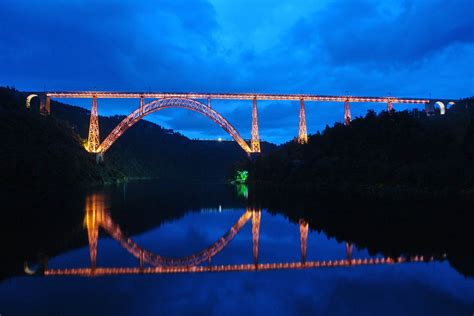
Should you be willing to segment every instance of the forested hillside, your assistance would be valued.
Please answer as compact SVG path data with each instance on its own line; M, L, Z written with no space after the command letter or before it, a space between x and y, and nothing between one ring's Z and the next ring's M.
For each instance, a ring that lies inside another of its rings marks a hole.
M448 195L461 192L468 194L473 194L474 172L474 112L473 99L465 99L448 109L445 115L426 116L424 112L417 110L375 114L372 110L364 117L354 119L348 127L338 123L331 127L327 127L323 132L310 136L308 144L302 145L292 142L286 143L266 157L262 157L253 163L245 163L250 171L250 179L254 182L296 186L310 190L342 192L346 195L359 192L378 195L416 194L439 195Z
M125 133L106 153L104 163L97 166L94 155L86 153L82 146L87 137L89 121L89 111L82 108L51 101L51 116L43 116L38 114L38 105L33 103L31 110L25 110L25 94L11 88L0 88L0 132L3 142L0 160L0 171L2 175L0 186L14 188L28 188L32 189L70 186L83 186L127 180L133 178L151 178L200 181L224 181L232 165L237 161L246 158L245 154L235 142L195 141L171 130L165 129L153 123L143 120L139 122ZM119 116L99 118L101 140L124 118ZM275 146L263 143L263 149L269 151Z

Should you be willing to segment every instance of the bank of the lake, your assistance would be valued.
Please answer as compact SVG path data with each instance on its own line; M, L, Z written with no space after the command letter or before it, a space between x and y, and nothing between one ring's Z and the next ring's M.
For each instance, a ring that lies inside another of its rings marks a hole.
M415 198L446 198L456 196L472 198L474 193L474 98L460 100L442 115L427 116L424 112L418 110L384 113L377 114L370 110L365 117L356 118L347 126L340 124L326 128L323 132L309 136L308 144L298 144L295 140L279 146L277 150L253 160L243 161L239 168L249 170L249 182L278 187L290 187L303 191L334 196L341 195L358 197L408 199Z

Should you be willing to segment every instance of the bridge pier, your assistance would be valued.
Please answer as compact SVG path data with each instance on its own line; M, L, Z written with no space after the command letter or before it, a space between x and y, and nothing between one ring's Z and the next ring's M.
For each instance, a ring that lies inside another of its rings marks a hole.
M254 265L258 268L258 252L259 236L260 226L261 216L261 212L262 211L253 209L252 212L252 232L253 250Z
M448 107L454 105L455 103L454 101L447 99L443 99L439 100L439 98L436 102L436 100L431 100L427 103L425 103L425 109L424 109L427 116L433 116L437 114L437 112L435 108L436 104L439 108L439 114L441 115L445 115Z
M45 110L48 116L49 114L50 116L51 110L50 101L50 97L48 96L46 96L46 99Z
M309 228L308 221L307 223L304 219L300 219L299 222L300 239L301 249L301 263L304 265L306 263L307 253L307 249L308 229Z
M353 245L350 243L346 242L346 259L350 262L352 262L352 251Z
M391 113L389 112L393 111L393 105L392 101L388 101L387 104L387 112Z
M300 103L299 120L298 144L306 144L308 141L307 131L305 113L304 103L304 99L300 97Z
M344 125L348 126L350 124L351 120L351 115L349 99L344 102Z
M97 250L99 230L99 225L97 219L96 209L92 205L92 208L87 215L87 220L86 220L88 236L89 246L89 251L91 264L91 268L93 271L96 267Z
M252 111L252 121L251 142L251 152L254 153L260 153L261 149L260 148L260 140L259 136L258 119L257 102L257 98L255 97L253 98Z
M100 144L99 128L98 115L98 111L97 96L93 96L92 100L92 104L89 129L87 147L87 151L94 153L98 153L98 148Z

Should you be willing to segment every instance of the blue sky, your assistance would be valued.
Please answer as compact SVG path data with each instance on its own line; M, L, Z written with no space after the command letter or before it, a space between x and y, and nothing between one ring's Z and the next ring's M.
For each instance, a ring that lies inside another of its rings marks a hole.
M473 0L381 1L364 0L354 1L327 1L280 0L276 1L178 0L145 1L141 0L74 0L68 1L46 0L3 0L0 12L0 85L12 85L21 90L79 90L245 92L387 95L413 97L461 98L474 95L474 20L469 12L474 12ZM259 106L261 138L279 143L290 139L297 134L298 107L297 103L281 103L261 102ZM208 119L184 110L167 110L151 115L148 119L192 137L213 138L230 138ZM308 129L311 134L342 119L342 104L311 103L307 105ZM212 103L246 139L250 135L251 105L247 102L216 102ZM100 100L99 114L127 114L137 106L138 101L113 102ZM385 105L353 104L353 115L363 115L368 108L384 109ZM89 102L75 101L79 105L90 107Z

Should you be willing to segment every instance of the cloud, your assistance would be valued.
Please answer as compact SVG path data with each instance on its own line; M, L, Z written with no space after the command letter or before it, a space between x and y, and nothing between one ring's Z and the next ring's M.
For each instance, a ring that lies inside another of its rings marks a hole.
M402 64L410 64L420 62L424 58L441 51L445 48L457 43L474 43L474 22L470 16L464 13L474 10L474 5L472 1L455 1L454 4L443 1L385 1L381 3L369 0L348 1L345 5L334 1L324 8L315 12L310 17L301 20L294 26L289 35L292 40L292 45L303 46L307 49L312 49L317 57L320 52L325 53L328 61L332 64L339 65L356 64L360 63L379 66L384 65L396 66ZM312 47L301 43L316 42Z
M37 0L25 1L3 0L0 15L0 85L12 85L25 90L77 90L168 91L305 93L457 98L474 95L474 33L474 22L468 13L474 10L472 0L458 0L449 3L438 0L414 1L389 1L360 0L337 2L326 0L309 4L304 0L252 1L199 0L190 2L185 0L138 1L124 0L79 1ZM262 138L283 142L295 137L295 108L287 104L275 104L265 108L259 104ZM148 118L192 137L214 138L222 135L219 129L198 115L176 111L164 111ZM218 108L246 139L250 132L250 106L237 102ZM340 105L308 105L318 109L317 114L309 111L308 130L314 132L341 119ZM132 110L135 106L131 103L117 110L123 113ZM101 107L102 115L114 114L112 107ZM383 109L385 105L373 105L372 108Z
M211 51L214 45L213 40L209 35L216 26L212 8L206 1L162 1L158 7L147 1L78 1L63 2L49 0L24 2L10 1L3 2L0 17L0 45L9 48L1 53L0 59L6 71L1 78L2 81L12 81L38 89L44 84L50 89L80 89L97 87L99 89L136 89L155 84L156 80L162 83L172 83L182 79L185 67L194 62L200 63L202 54ZM184 6L188 10L181 10Z

